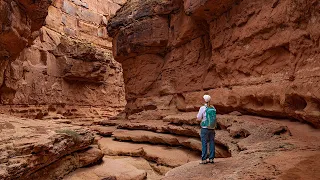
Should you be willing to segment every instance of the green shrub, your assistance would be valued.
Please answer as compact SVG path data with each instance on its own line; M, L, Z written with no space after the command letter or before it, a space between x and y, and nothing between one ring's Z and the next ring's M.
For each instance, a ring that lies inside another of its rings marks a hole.
M72 137L72 138L75 142L79 142L80 140L80 135L76 132L72 130L66 129L62 129L60 130L56 130L55 132L57 133L66 134L71 137Z

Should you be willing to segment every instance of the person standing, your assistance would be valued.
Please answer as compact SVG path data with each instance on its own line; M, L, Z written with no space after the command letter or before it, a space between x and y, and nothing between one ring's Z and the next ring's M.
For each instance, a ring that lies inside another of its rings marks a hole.
M209 95L204 95L203 98L205 102L206 103L202 106L201 106L197 115L197 119L201 121L200 126L201 124L200 139L201 137L202 151L201 160L200 164L214 163L215 151L215 144L214 140L215 136L216 120L216 109L212 106L210 106L210 102L211 98ZM207 161L207 145L209 141L209 161Z

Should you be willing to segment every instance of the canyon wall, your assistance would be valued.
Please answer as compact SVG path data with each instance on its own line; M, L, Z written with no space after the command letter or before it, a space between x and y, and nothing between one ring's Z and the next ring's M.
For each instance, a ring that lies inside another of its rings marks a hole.
M0 158L0 179L6 180L17 179L61 179L74 170L101 162L104 155L96 144L95 135L90 129L82 126L75 126L74 124L85 125L80 120L89 120L89 125L95 117L101 119L117 113L122 110L125 104L122 71L121 65L114 60L111 51L111 38L107 36L105 26L109 18L126 0L8 0L0 0L0 7ZM2 114L4 113L23 117L23 118ZM33 118L46 120L45 121L31 119Z
M19 53L26 47L29 42L33 40L32 32L38 30L42 25L47 15L48 10L47 9L50 5L49 1L43 0L35 2L28 0L15 1L9 0L4 0L0 2L0 20L1 24L0 41L0 87L3 83L5 69L10 59L16 58Z
M320 128L320 45L320 3L316 0L259 0L255 1L245 0L170 0L155 1L130 0L109 21L107 27L109 35L113 37L113 52L115 59L121 63L123 67L127 103L126 110L128 115L146 110L171 111L197 111L202 101L202 95L207 92L212 96L212 100L219 113L226 113L237 110L243 113L280 118L290 118L306 122Z
M37 12L37 8L33 7L30 10L32 17L44 20L33 29L32 18L25 17L26 15L21 13L16 15L14 9L15 1L8 1L14 13L7 13L12 19L14 31L20 33L22 46L10 34L1 36L1 44L9 44L6 49L12 51L10 56L0 55L8 59L1 62L1 79L2 85L0 90L1 106L0 111L13 113L24 117L41 118L51 114L54 118L73 117L106 117L117 113L125 106L124 89L121 65L112 58L112 40L107 34L106 25L109 18L124 4L126 0L53 0L55 1L38 2L34 5L47 13L43 15Z

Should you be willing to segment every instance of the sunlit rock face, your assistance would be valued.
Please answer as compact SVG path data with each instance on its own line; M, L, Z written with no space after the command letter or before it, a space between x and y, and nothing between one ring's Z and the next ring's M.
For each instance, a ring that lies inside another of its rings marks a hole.
M291 118L308 122L320 128L320 99L319 88L320 58L319 47L320 27L319 2L315 0L310 1L304 0L298 1L288 0L282 1L272 0L244 1L230 0L173 0L153 1L131 0L109 21L108 31L113 40L115 59L123 65L126 90L126 98L128 102L127 112L138 112L146 108L146 102L155 109L166 110L195 111L201 104L201 96L206 92L212 95L214 104L221 113L237 110L241 112L266 116Z
M47 114L51 111L69 117L103 117L115 114L125 106L123 79L121 64L115 61L111 52L112 40L107 34L106 25L109 19L126 1L78 0L56 0L46 2L47 6L37 0L35 5L26 1L1 1L1 12L8 17L1 16L3 23L3 29L11 29L19 38L9 34L0 33L1 45L6 47L1 53L1 57L0 78L2 85L0 91L0 95L2 107L0 111L13 111L18 115L35 118L39 113ZM25 13L21 13L18 8L20 4L31 8ZM38 21L41 16L42 22ZM18 10L13 9L17 6ZM34 24L33 18L36 20Z

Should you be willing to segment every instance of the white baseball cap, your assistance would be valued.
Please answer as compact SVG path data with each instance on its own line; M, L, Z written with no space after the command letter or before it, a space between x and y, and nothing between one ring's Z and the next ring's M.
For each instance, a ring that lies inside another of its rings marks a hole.
M209 102L211 99L212 98L208 95L204 95L203 97L205 101L205 102Z

